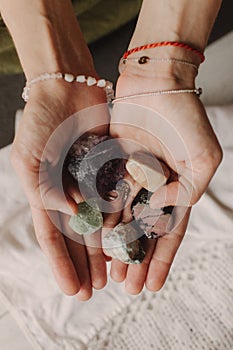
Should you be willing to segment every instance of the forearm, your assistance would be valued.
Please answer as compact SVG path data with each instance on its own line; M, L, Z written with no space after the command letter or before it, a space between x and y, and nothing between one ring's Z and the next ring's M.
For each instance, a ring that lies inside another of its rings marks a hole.
M176 41L185 43L196 49L203 51L207 43L209 35L221 4L221 0L197 0L193 1L187 0L144 0L142 6L134 33L129 46L129 49L149 43L165 41ZM174 80L184 86L192 88L193 86L197 71L178 64L173 64L157 63L153 65L141 65L140 70L138 66L128 64L131 74L140 74L143 76ZM143 51L142 56L146 56L160 58L173 58L194 63L198 66L201 61L199 56L192 52L181 48L171 47L162 47Z
M130 43L130 48L148 43L163 41L177 41L184 42L193 46L198 49L203 50L205 47L214 22L222 2L221 0L197 0L193 1L187 0L144 0L140 13L137 25L134 34Z
M28 79L30 79L44 72L54 72L59 71L76 73L93 73L94 69L92 59L84 40L73 10L71 0L0 0L0 9L4 20L13 38L24 71Z

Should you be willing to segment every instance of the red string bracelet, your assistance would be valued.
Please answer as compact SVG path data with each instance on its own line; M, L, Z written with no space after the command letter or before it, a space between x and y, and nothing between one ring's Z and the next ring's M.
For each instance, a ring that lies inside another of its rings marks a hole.
M148 49L165 46L170 46L183 48L192 52L200 57L201 61L201 63L204 62L205 58L203 52L190 46L189 45L184 43L167 41L162 41L164 42L160 42L148 44L141 46L133 48L125 52L123 56L123 59L125 59L130 55L133 53L138 52L143 50Z

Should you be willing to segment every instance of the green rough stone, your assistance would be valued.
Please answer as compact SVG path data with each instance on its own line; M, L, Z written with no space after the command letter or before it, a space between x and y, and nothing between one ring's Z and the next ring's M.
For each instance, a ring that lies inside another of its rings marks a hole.
M84 235L93 233L102 228L103 224L103 217L96 200L95 199L91 199L87 201L89 202L83 202L78 204L78 214L71 217L69 223L70 227L77 233L81 235Z

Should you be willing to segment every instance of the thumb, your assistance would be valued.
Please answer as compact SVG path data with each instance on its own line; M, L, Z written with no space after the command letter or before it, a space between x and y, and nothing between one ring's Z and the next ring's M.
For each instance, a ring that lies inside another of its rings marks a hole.
M159 188L151 197L150 201L150 205L152 209L161 208L168 206L181 206L188 207L192 205L193 203L193 194L194 190L192 185L190 183L187 187L180 181L176 181L169 183L169 184Z
M77 204L73 198L68 194L66 194L58 189L59 188L51 187L47 192L43 194L41 192L41 197L43 204L44 208L47 210L57 210L63 213L70 215L76 214L77 212Z
M77 214L78 210L78 203L83 201L82 197L79 191L79 187L77 183L73 178L67 171L63 171L62 178L57 175L56 177L56 169L49 173L46 168L46 170L40 174L40 182L39 187L41 199L43 203L44 208L48 210L57 210L63 213L70 215Z

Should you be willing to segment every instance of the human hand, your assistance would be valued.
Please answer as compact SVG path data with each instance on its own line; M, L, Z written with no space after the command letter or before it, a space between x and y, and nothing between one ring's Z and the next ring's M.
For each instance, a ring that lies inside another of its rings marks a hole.
M59 127L73 114L87 107L105 103L106 99L104 91L97 87L89 87L84 84L70 84L63 81L50 81L36 84L31 90L29 102L27 104L12 147L12 162L15 169L20 178L29 201L36 234L39 243L48 260L59 286L66 294L71 295L77 294L77 299L86 300L92 296L92 287L98 289L103 287L106 282L106 259L100 247L100 234L96 233L94 238L90 237L88 242L80 236L78 242L62 235L59 226L66 230L67 215L77 210L77 203L82 200L78 190L71 178L66 178L64 183L66 198L62 195L62 185L56 187L53 181L60 177L58 167L63 148L67 148L75 124L71 121L65 129ZM87 114L80 124L77 119L77 132L90 129L92 125L97 125L96 116ZM104 135L108 133L109 116L105 108L105 112L98 116L101 126L94 129L97 134ZM47 143L56 130L58 136L49 145ZM43 174L49 178L43 183Z
M190 212L190 207L197 202L206 189L208 184L219 164L222 157L221 149L209 122L202 104L195 94L185 94L150 97L140 97L115 103L111 120L110 132L111 136L131 140L139 146L144 147L157 158L164 161L177 175L166 185L157 190L151 198L150 203L151 207L159 208L172 205L176 207L176 224L169 234L155 241L148 241L147 256L141 265L126 265L116 260L112 260L111 275L114 280L119 282L125 280L127 291L132 294L138 294L145 284L150 291L157 291L163 286L176 253L180 245L186 229ZM194 79L192 74L185 70L181 76L174 75L163 66L156 71L151 71L151 66L136 67L128 65L118 80L116 95L118 97L153 91L177 89L194 89ZM129 154L133 151L128 149Z

